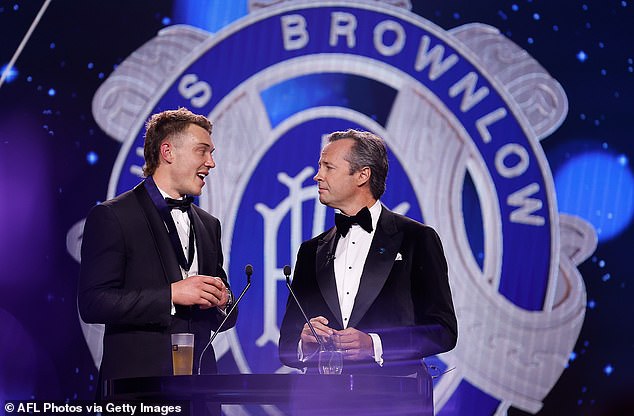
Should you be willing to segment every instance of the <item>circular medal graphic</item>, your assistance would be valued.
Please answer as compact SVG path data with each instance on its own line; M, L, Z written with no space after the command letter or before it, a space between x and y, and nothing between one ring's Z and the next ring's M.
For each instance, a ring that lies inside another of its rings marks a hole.
M460 408L462 398L468 396L480 414L492 415L512 407L535 413L563 370L580 330L585 310L585 289L576 266L593 252L597 236L583 220L558 214L552 176L539 142L557 128L567 113L567 99L560 85L531 57L489 25L471 24L446 31L406 10L363 1L300 1L262 9L212 35L183 25L167 28L127 58L97 91L92 110L101 127L123 145L110 179L109 198L131 188L141 180L143 123L152 113L183 106L213 120L217 168L211 172L198 204L221 220L225 265L235 294L245 286L243 267L250 262L255 268L252 286L241 304L237 326L218 337L214 344L221 372L281 373L295 371L280 365L276 346L287 297L282 270L285 264L293 266L299 244L333 226L333 211L319 204L313 177L325 134L354 127L372 131L385 139L391 159L387 190L382 202L388 208L435 227L441 237L449 266L449 277L459 325L459 342L453 351L425 360L438 371L433 394L437 414ZM95 328L84 326L86 335Z

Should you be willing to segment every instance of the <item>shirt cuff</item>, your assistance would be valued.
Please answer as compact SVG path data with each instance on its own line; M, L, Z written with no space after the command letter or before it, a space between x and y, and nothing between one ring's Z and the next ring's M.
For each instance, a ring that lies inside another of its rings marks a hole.
M302 362L306 362L304 361L307 360L307 357L304 357L304 356L302 348L302 343L301 338L298 343L297 354L298 361Z
M378 334L373 333L369 333L370 337L372 338L373 344L373 350L374 352L373 357L376 363L380 365L382 367L384 361L382 357L383 353L382 344L381 340Z
M302 343L301 338L298 343L297 354L297 358L299 362L305 363L315 356L319 350L319 349L312 353L307 356L304 355L302 348Z

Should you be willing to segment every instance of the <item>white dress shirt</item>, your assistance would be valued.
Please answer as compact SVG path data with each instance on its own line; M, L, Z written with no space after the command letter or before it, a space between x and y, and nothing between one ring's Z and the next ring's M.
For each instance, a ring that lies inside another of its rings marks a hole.
M369 210L372 218L372 232L369 233L357 224L352 225L345 237L340 237L335 251L334 268L337 291L344 329L347 328L359 287L363 270L382 209L381 202L377 201ZM373 343L373 357L379 365L383 366L382 349L382 341L377 333L369 333ZM310 358L303 355L301 338L298 344L298 360L304 361Z
M189 248L189 234L191 229L189 216L186 212L179 209L171 209L171 216L174 221L184 254L186 259L188 258ZM193 245L194 243L194 253L192 263L189 270L187 271L179 264L180 271L183 279L199 274L199 270L196 243L196 237L194 233ZM222 307L216 306L217 310L223 314L227 314L226 305ZM169 197L169 195L157 186L158 190L164 198ZM174 305L172 302L171 310L171 314L175 316L176 310ZM226 287L225 288L229 294L230 293Z
M336 285L344 329L347 328L361 280L361 277L375 232L382 209L381 203L377 201L369 210L372 218L372 232L369 233L357 224L353 224L345 237L340 237L336 247L334 265ZM373 343L375 361L382 366L382 344L378 334L370 333Z
M171 215L174 222L185 257L187 259L189 251L190 218L186 212L179 209L171 209ZM194 254L192 263L188 272L180 266L182 278L198 274L198 262L196 246L196 238L194 234ZM169 195L157 186L161 194L164 198L169 197Z
M188 259L189 247L190 219L187 212L176 209L172 209L170 213L175 224L176 228L185 258ZM194 251L193 260L188 272L179 264L180 271L183 279L189 276L198 275L198 263L196 245L196 238L194 234ZM157 187L163 198L170 197L169 195L157 186ZM176 311L174 304L172 302L171 307L171 315L175 315Z

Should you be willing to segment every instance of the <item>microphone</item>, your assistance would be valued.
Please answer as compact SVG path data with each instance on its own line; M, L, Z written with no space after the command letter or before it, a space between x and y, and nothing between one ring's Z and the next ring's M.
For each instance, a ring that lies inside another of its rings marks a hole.
M335 260L336 258L335 254L332 252L330 253L328 253L326 260L326 264L330 263L330 262Z
M220 332L226 321L236 308L238 304L241 300L251 285L251 277L253 273L253 267L250 263L245 266L245 273L247 277L247 283L245 287L242 291L240 295L227 313L215 332L213 334L203 350L199 358L198 369L197 374L200 375L201 373L202 359L206 351Z
M286 284L296 304L301 312L313 335L319 344L320 345L320 349L324 350L325 348L323 342L317 334L312 324L308 318L293 290L291 286L290 281L291 268L289 265L285 265L283 269L284 274L286 279Z

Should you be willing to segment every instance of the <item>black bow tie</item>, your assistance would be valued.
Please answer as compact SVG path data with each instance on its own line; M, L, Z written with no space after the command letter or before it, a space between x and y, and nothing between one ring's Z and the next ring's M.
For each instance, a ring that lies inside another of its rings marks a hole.
M357 224L361 226L364 230L370 233L373 229L372 224L372 218L369 209L366 206L355 215L353 216L348 216L338 213L335 214L335 224L338 232L342 237L346 236L350 228L353 224Z
M170 210L174 209L178 209L184 212L188 211L194 199L192 196L188 196L182 199L173 199L166 196L165 200Z

